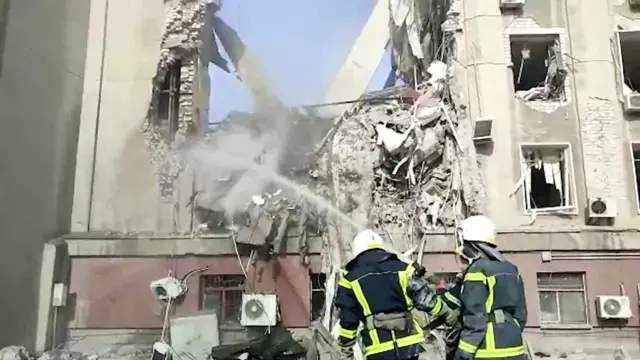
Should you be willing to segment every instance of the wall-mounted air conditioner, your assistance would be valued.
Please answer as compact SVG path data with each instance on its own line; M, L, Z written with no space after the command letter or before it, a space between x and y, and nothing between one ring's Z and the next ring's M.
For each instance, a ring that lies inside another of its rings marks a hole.
M628 319L632 317L632 315L629 298L626 296L599 296L596 298L597 310L597 314L599 318L604 319Z
M640 112L640 93L630 93L632 94L628 94L624 95L624 108L625 112Z
M492 124L493 120L485 117L486 118L480 118L476 119L474 127L474 133L473 140L475 144L479 144L492 142Z
M526 0L500 0L500 7L503 8L519 8L525 5Z
M615 199L597 198L589 198L587 211L589 219L615 218L617 215L617 210L616 203Z
M276 325L277 319L277 299L275 294L243 294L242 300L241 325L246 326L271 326Z

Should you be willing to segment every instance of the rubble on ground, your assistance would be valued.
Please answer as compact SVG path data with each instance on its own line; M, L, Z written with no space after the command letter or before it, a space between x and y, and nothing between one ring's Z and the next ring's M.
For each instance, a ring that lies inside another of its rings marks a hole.
M63 349L53 349L43 353L37 360L97 360L98 356L94 354L94 355L87 354L75 351L71 351ZM25 348L21 346L10 346L0 349L0 360L33 360L37 358L31 356Z
M10 346L0 349L0 360L29 360L30 358L29 352L24 347L20 346Z

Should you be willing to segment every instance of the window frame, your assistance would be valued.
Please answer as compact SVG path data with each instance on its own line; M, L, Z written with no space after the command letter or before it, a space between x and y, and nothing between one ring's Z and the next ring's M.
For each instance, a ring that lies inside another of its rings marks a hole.
M220 328L241 328L240 321L241 312L238 316L237 324L235 321L229 321L228 318L226 303L226 292L240 292L244 295L246 280L245 275L233 274L208 274L200 276L199 301L199 311L205 312L208 311L214 311L217 309L208 309L204 308L205 298L209 293L220 293L220 313L216 314L218 318L218 323ZM206 286L207 279L216 277L227 278L234 277L232 278L242 279L242 285L234 286Z
M319 276L325 276L325 283L326 285L327 275L321 272L314 273L316 272L309 272L309 318L311 322L316 321L313 318L313 297L314 293L322 292L321 293L326 295L326 288L323 284L322 288L314 288L314 277ZM324 303L323 306L324 308Z
M524 215L552 215L560 213L564 215L578 215L577 196L577 190L574 161L571 143L567 142L524 142L518 144L519 150L519 158L521 181L521 187ZM544 208L531 208L527 180L527 169L525 155L526 148L543 149L555 149L564 151L565 163L566 170L564 176L564 186L563 193L569 193L568 203L571 205Z
M634 146L638 146L638 151L640 154L640 141L631 141L629 148L631 161L632 171L632 177L633 175L632 181L634 189L636 208L637 214L640 214L640 190L636 179L638 179L638 175L640 175L636 169L636 162L640 163L640 156L637 160L634 155L635 149L634 151Z
M181 93L180 88L181 87L182 61L178 60L168 66L166 70L165 77L162 82L162 85L157 92L154 115L154 124L161 130L166 127L167 135L165 141L170 142L174 141L175 136L179 129L180 97L187 94ZM167 105L167 115L166 124L160 117L160 105L162 97L166 97Z
M640 29L616 29L614 32L614 46L616 47L614 63L616 68L616 79L618 84L619 98L623 102L625 97L624 92L624 81L625 77L624 68L624 64L622 54L621 34L625 34L638 33L640 38Z
M540 328L591 328L590 319L588 298L587 293L586 272L582 271L555 271L553 272L536 272L536 292L538 303L538 317ZM581 292L584 300L584 307L585 323L562 323L562 314L560 306L560 301L559 294L563 292ZM537 283L541 276L546 276L561 275L564 274L580 275L581 281L581 289L564 289L552 286L546 287L541 287ZM557 322L544 322L542 319L542 314L540 300L540 292L555 292L556 307L556 311L559 321Z

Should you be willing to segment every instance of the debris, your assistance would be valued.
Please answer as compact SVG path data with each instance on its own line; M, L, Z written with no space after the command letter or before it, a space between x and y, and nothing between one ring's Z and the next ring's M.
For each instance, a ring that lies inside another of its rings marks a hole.
M29 352L25 348L21 346L10 346L0 349L0 360L29 360L30 358Z
M99 358L98 355L92 354L87 354L79 352L66 350L62 349L54 349L46 352L41 355L37 360L96 360Z
M202 359L206 358L210 351L212 346L218 346L220 342L218 327L218 316L214 313L183 317L175 317L170 320L170 327L172 351L176 353L178 359Z

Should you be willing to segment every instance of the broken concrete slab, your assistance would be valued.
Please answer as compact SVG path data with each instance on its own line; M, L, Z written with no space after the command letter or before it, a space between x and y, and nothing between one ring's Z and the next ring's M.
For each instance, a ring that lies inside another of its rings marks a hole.
M200 359L207 358L212 348L220 345L220 340L218 326L218 316L214 313L192 316L171 318L170 323L171 345L179 359Z

